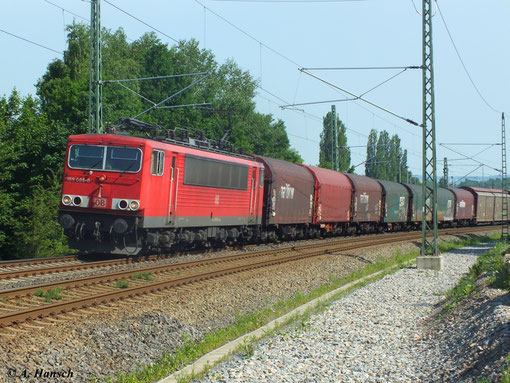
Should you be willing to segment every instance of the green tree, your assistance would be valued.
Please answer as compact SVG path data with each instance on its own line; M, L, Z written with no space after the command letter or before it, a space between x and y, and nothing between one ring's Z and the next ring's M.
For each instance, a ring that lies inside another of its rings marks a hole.
M411 181L413 177L407 166L407 151L401 148L401 141L397 134L390 138L389 133L383 130L378 136L377 130L372 129L369 135L367 143L367 159L365 165L365 174L370 177L383 180L397 181L404 182ZM412 182L416 183L416 179Z
M172 99L160 106L175 106L211 102L214 109L233 112L229 114L213 114L198 108L155 109L138 118L171 129L178 127L189 127L196 133L201 132L211 139L220 139L225 133L224 127L231 126L230 140L238 148L258 154L274 155L282 159L300 159L295 150L291 149L283 122L276 122L268 115L261 119L255 109L254 97L257 84L249 72L241 70L232 59L219 66L210 50L200 49L197 40L182 41L171 47L161 42L154 33L148 33L131 43L127 43L125 33L121 29L115 32L103 30L103 78L107 83L103 87L103 125L117 125L120 117L133 117L150 108L154 104L174 95ZM37 85L42 110L52 122L62 124L71 134L86 132L88 113L89 49L89 27L78 24L68 26L69 47L62 60L56 60L48 66L48 70ZM211 73L210 77L180 94L175 95L201 77L197 76L182 77L125 83L131 90L107 80L187 74L192 73ZM263 145L263 152L258 152L251 135L253 130L265 130L264 135L270 137L281 134L286 137L269 141ZM137 96L134 92L144 97Z
M332 125L334 121L332 112L328 112L323 119L323 130L321 134L319 161L319 167L332 169L333 157L333 142L334 142ZM351 166L351 159L350 150L347 144L346 127L337 115L337 134L338 156L338 169L342 172L353 172L354 169Z
M375 170L376 174L376 178L383 180L390 180L391 176L390 171L391 167L390 160L390 152L389 154L390 146L390 140L388 132L383 130L379 135L377 143L376 154Z
M67 245L67 238L64 236L63 229L59 224L57 220L57 215L60 199L60 193L61 187L60 178L53 174L48 176L47 183L50 185L46 188L40 185L34 186L32 195L24 200L24 208L26 212L24 219L24 230L19 234L20 242L20 253L28 255L31 257L52 257L66 254L70 251Z
M367 144L367 156L365 164L365 176L376 178L377 174L376 173L376 165L377 143L377 138L378 134L376 130L372 129L369 134Z
M401 182L410 182L412 175L410 171L409 170L407 163L408 159L407 157L408 153L407 149L404 149L401 162L401 167L400 165L401 171Z
M40 199L41 195L49 196L40 192L54 184L48 177L61 168L63 161L63 153L61 148L66 146L67 132L57 124L50 124L46 116L40 113L40 104L30 96L22 98L15 89L7 100L4 96L0 101L0 196L2 200L0 204L0 250L3 258L23 255L28 257L37 255L26 251L23 238L33 229L33 215L34 203L39 208L43 209L49 203L49 198ZM48 241L60 240L52 233L46 232ZM44 232L40 230L38 240L42 240ZM60 194L58 190L52 189L56 197ZM53 207L55 214L57 207Z

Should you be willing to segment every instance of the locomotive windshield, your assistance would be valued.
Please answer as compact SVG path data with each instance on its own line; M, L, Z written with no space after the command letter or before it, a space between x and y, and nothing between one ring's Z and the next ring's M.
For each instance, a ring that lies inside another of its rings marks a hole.
M95 170L99 170L136 173L141 169L141 163L142 151L137 148L105 146L87 145L72 145L70 149L68 163L69 167L74 169Z

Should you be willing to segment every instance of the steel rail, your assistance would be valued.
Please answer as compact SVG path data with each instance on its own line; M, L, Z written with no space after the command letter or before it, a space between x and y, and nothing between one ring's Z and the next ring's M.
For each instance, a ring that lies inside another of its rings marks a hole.
M50 315L55 315L82 308L149 293L232 274L327 254L333 254L343 251L421 238L421 233L406 233L405 235L381 237L373 237L359 241L342 241L335 243L328 243L329 247L325 246L318 249L312 245L306 245L298 249L294 247L275 250L262 251L249 254L214 258L205 260L168 265L159 268L166 270L161 272L166 272L179 269L189 269L193 267L200 266L247 260L254 257L269 256L273 255L270 259L236 266L231 266L218 270L210 271L179 278L149 283L139 286L114 291L104 292L84 297L67 300L42 306L22 309L0 314L0 326L5 326L44 317ZM448 229L444 231L443 235L454 234L463 234L486 230L488 227L454 230ZM64 288L68 290L74 283L80 286L91 284L92 278L87 278L80 280L68 281L69 285ZM278 253L297 252L305 249L304 253L277 257ZM124 277L135 274L141 270L132 270L121 273ZM103 276L104 281L112 281L120 277L108 276ZM31 291L41 288L41 286L34 286L24 291ZM63 287L63 283L46 284ZM16 294L14 290L3 292L7 294ZM306 251L305 247L312 250ZM158 269L158 267L146 269Z
M29 265L38 264L52 263L69 260L76 260L78 256L74 255L69 256L56 257L40 258L34 258L24 259L8 260L0 261L0 271L2 267L3 268L9 267Z
M56 257L40 259L31 259L11 261L4 261L0 262L0 280L10 279L22 277L26 277L46 274L73 271L84 270L95 268L122 265L147 262L172 257L173 255L164 256L158 255L155 255L143 258L117 258L109 260L79 263L81 264L72 264L47 267L43 267L31 269L25 269L1 272L2 267L38 264L55 263L68 260L70 261L77 260L77 256ZM329 246L331 242L324 244L305 244L291 247L298 249L316 248L318 246ZM367 237L344 238L339 239L339 242L352 241L352 242L365 241ZM386 235L396 238L409 235L411 233L387 233ZM274 251L280 251L278 250L265 250L261 252ZM477 228L470 228L467 230L474 230ZM483 227L482 231L487 229ZM255 253L260 254L260 252Z

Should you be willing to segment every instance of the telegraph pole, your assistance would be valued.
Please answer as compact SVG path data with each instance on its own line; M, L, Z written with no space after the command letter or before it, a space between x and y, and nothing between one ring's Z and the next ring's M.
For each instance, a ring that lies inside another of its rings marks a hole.
M422 240L421 254L417 259L417 267L421 269L433 269L438 270L442 269L443 260L438 249L437 212L437 172L436 151L435 128L435 109L434 86L433 53L432 24L432 0L423 0L422 22L423 34L423 106L423 164L422 183L423 197ZM432 214L432 222L427 222L427 217ZM431 189L427 188L427 184L431 185ZM428 236L433 236L429 240Z
M509 239L508 209L508 196L506 191L507 187L506 183L507 173L506 148L506 140L505 121L505 117L503 112L502 115L502 198L503 196L502 205L502 222L503 220L501 240L504 241L508 241Z
M339 170L338 157L338 138L337 123L336 106L332 104L331 111L333 120L332 127L333 131L332 138L332 170L338 171Z
M101 34L100 11L100 0L91 0L91 33L90 38L91 42L90 59L90 64L89 99L89 133L103 133L102 120L102 82L101 71L102 67L101 46Z

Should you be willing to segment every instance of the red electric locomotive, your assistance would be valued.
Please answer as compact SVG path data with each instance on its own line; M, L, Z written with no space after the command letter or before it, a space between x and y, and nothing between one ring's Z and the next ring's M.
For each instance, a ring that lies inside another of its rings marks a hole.
M203 139L193 139L184 134L178 140L175 130L163 137L157 137L159 127L128 119L122 124L156 132L156 136L150 139L119 134L85 135L70 136L68 143L59 220L69 238L71 247L88 252L113 253L130 255L179 247L222 245L228 242L248 242L254 240L296 239L332 235L376 232L420 227L423 198L421 186L378 181L368 177L337 172L260 156L250 156L224 151L224 145ZM476 188L450 189L438 188L438 219L442 226L467 225L471 223L493 223L501 220L502 191Z
M172 140L157 140L121 135L102 134L98 135L77 135L69 137L63 183L61 207L59 220L69 238L71 247L87 251L136 255L143 249L160 250L178 244L201 244L222 243L242 237L245 241L257 235L261 224L263 197L263 165L247 156L224 153L211 147L197 149L195 145L178 144Z

